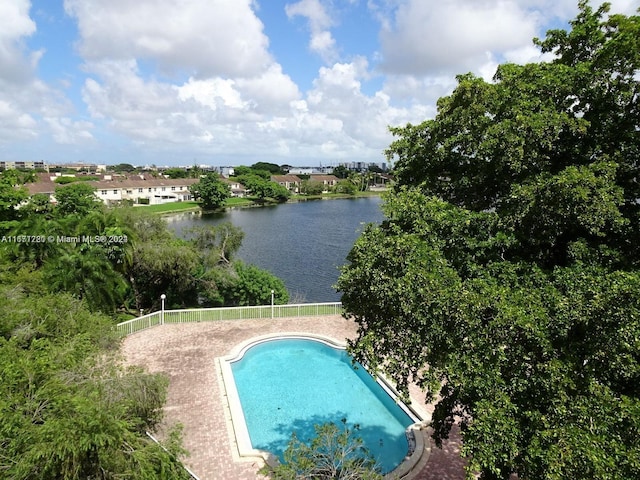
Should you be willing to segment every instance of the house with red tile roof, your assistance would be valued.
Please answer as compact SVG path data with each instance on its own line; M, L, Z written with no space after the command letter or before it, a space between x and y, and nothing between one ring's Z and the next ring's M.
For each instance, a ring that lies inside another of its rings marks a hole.
M190 186L197 183L200 179L192 178L172 179L168 178L141 174L128 176L120 175L101 175L98 180L88 180L87 183L96 189L96 197L106 204L118 203L124 201L130 201L136 204L158 204L193 200L189 190ZM39 174L37 182L26 185L30 195L39 194L47 194L55 203L55 189L64 186L54 181L64 175L56 174ZM223 178L222 180L230 186L233 196L245 196L246 189L239 183Z
M287 175L271 175L270 180L283 186L293 193L298 193L302 182L301 178L296 175L289 174Z
M322 183L326 189L323 191L328 191L338 183L340 179L334 175L318 174L311 174L309 177L309 181L312 181Z

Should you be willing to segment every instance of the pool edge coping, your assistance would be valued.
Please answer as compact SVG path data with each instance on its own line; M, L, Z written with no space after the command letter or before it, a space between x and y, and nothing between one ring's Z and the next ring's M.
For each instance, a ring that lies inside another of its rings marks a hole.
M222 387L221 392L224 400L223 404L228 411L227 422L228 431L232 446L232 455L235 461L245 462L259 459L270 466L275 467L279 462L278 457L270 452L253 448L249 434L230 363L240 360L251 347L269 341L279 339L309 339L321 342L338 349L346 350L347 345L346 341L340 341L325 335L306 332L283 332L256 336L241 342L232 348L229 354L217 357L216 361ZM431 415L426 412L409 396L409 405L402 401L397 391L390 380L378 372L374 378L381 386L411 417L417 421L406 428L405 434L413 436L415 443L414 448L395 469L385 475L384 479L411 479L417 471L416 466L426 464L430 455L431 447L429 437L425 431L431 422Z

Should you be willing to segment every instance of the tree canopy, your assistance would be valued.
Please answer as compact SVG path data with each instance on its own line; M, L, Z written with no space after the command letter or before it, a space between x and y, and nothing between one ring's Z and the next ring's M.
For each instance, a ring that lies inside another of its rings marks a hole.
M20 177L20 172L16 170L6 170L0 173L0 230L3 231L12 227L19 218L21 213L17 207L29 197L26 189L23 185L24 183Z
M187 169L178 167L172 167L174 168L169 168L164 170L162 173L172 179L184 178L188 178L189 176L189 172Z
M74 182L68 185L56 187L55 194L57 205L56 207L61 216L73 214L81 216L88 214L92 210L100 209L103 204L95 195L95 188L87 183L81 182Z
M182 453L179 440L179 430L174 430L164 445L155 444L145 432L153 432L162 418L162 406L166 398L167 379L162 375L146 373L139 369L123 367L116 354L118 343L109 317L89 312L83 302L63 293L42 295L44 288L35 275L30 276L31 293L22 278L3 272L0 290L0 370L2 377L0 384L0 470L2 478L21 479L85 479L142 478L187 479L191 477L175 457Z
M277 183L270 180L268 174L266 179L261 176L254 173L250 173L238 176L238 180L247 188L251 195L255 197L260 201L264 202L268 199L272 199L278 202L284 202L289 198L291 194L287 188Z
M193 196L201 205L204 210L214 210L224 206L225 202L231 195L231 191L230 186L223 181L217 173L209 173L201 178L199 182L190 186L189 189Z
M300 480L304 479L323 480L380 480L384 478L376 461L364 445L363 441L358 435L359 426L348 427L343 419L343 424L327 423L314 426L316 436L312 438L308 444L301 441L294 432L284 454L284 463L280 464L275 467L266 466L258 472L274 480Z
M134 208L105 206L97 201L90 186L78 183L56 189L57 205L53 206L45 195L28 198L19 176L6 172L0 178L0 379L0 477L15 479L113 479L117 478L174 479L191 478L177 459L182 453L179 428L163 425L164 441L159 445L148 436L160 423L167 386L167 378L124 366L118 355L119 340L112 326L117 319L159 308L160 296L165 293L168 308L222 305L269 304L273 289L275 303L288 303L288 293L280 280L254 266L241 264L233 257L242 243L243 232L229 223L202 229L191 238L176 238L162 218Z
M128 172L128 173L132 172L136 170L136 167L130 164L126 163L120 163L115 165L110 169L116 172Z
M469 457L469 477L478 472L486 479L505 479L515 472L523 479L623 479L640 477L640 253L636 240L640 237L640 193L638 189L640 61L640 16L608 15L608 4L595 10L582 0L570 31L554 30L536 44L556 56L550 62L524 65L500 65L492 83L468 74L459 76L455 92L439 100L437 116L418 125L391 128L396 139L387 150L399 182L384 200L385 222L367 228L352 249L338 283L347 315L359 323L359 337L349 346L357 359L389 373L403 389L412 380L425 389L429 400L438 402L432 419L436 443L446 438L456 418L462 425L463 454Z
M268 171L271 175L281 175L284 173L281 167L276 164L267 162L257 162L251 166L251 169L256 170Z

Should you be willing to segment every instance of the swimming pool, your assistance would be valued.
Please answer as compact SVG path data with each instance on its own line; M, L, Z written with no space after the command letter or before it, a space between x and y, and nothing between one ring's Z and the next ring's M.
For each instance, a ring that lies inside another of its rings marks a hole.
M407 427L421 420L416 413L392 398L392 392L373 379L364 368L358 366L354 369L344 347L339 347L321 339L295 336L275 339L271 338L249 343L237 356L227 362L233 379L225 378L227 393L231 400L236 396L242 408L232 409L234 428L244 423L252 448L270 452L281 458L293 431L305 442L314 435L314 425L330 422L339 423L345 418L348 426L359 425L358 433L385 473L395 469L410 452L406 434Z

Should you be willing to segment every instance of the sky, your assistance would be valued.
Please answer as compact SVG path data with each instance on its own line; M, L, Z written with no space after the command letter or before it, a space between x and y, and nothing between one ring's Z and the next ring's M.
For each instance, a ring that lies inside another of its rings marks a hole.
M384 151L393 139L387 127L418 123L435 116L437 99L455 89L455 75L470 72L490 80L500 62L526 63L545 60L531 41L551 28L565 28L577 12L577 0L0 0L0 161L44 161L52 165L69 162L171 166L209 165L213 166L248 165L261 161L298 166L328 166L346 162L385 162ZM634 15L640 5L640 0L611 0L612 12Z

